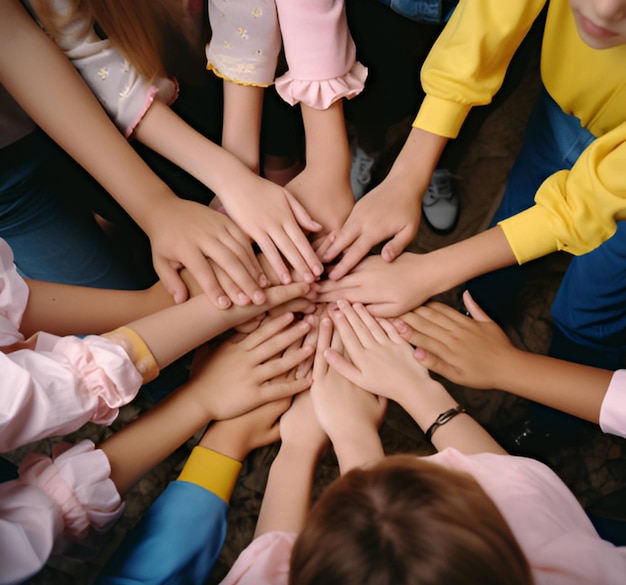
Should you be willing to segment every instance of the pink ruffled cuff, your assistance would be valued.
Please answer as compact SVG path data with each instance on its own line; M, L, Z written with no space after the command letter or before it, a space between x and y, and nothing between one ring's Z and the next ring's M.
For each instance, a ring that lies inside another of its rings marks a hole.
M96 404L92 406L91 422L104 425L111 424L117 416L120 408L133 400L137 394L142 384L142 376L126 352L118 345L100 336L89 336L83 339L71 336L60 338L41 332L38 337L36 351L48 349L64 356L70 363L88 394L88 399L95 400Z
M307 80L294 78L289 70L275 81L276 89L283 100L292 105L301 102L314 109L325 110L338 100L343 98L350 99L356 96L363 90L368 71L360 62L356 61L348 72L341 76L325 80Z
M26 456L19 469L20 480L43 491L58 505L64 525L64 535L74 540L86 539L90 526L99 531L107 530L123 513L123 505L120 496L110 476L110 464L104 452L96 449L93 442L85 440L74 446L63 443L54 445L52 459L40 454L30 454Z
M177 78L172 78L166 79L164 78L155 80L155 84L150 87L146 96L143 106L134 122L125 129L124 134L127 139L131 137L137 127L154 101L156 96L169 106L175 102L179 94L180 88Z

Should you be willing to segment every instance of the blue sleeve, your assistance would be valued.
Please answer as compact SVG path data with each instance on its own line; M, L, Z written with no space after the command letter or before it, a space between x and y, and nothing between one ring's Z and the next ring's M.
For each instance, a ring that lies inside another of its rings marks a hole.
M151 506L138 524L121 544L96 581L94 585L128 585L135 584L150 585L163 584L174 585L191 584L195 585L205 583L223 546L227 528L228 505L213 493L195 484L184 481L173 481Z

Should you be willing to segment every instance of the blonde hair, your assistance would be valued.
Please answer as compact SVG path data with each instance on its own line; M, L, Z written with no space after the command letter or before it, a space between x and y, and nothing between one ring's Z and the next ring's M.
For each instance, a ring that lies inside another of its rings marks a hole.
M110 0L67 0L70 10L61 16L55 13L47 0L37 0L34 4L43 26L54 37L58 35L59 29L79 12L85 14L86 26L95 26L97 30L101 31L136 69L144 77L150 80L168 73L168 56L172 51L189 50L189 40L186 33L188 18L182 0L134 0L130 1Z
M527 561L507 523L493 502L472 477L414 457L405 455L389 457L372 468L352 470L329 486L313 508L307 524L295 543L292 554L289 583L293 585L454 585L533 585L533 578Z

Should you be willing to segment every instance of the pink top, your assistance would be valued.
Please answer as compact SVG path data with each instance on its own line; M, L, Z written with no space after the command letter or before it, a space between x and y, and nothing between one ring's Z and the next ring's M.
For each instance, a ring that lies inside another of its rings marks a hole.
M86 440L70 448L65 444L55 444L53 459L40 455L28 454L20 468L20 479L0 483L0 583L21 583L40 570L52 552L60 552L73 540L85 541L89 535L105 531L122 515L123 505L114 484L109 478L110 468L108 460L103 452L95 449L91 441Z
M300 102L317 109L326 109L338 99L354 97L362 91L368 70L356 60L356 49L348 28L343 0L243 0L236 2L225 0L209 0L209 14L213 35L207 50L209 67L222 77L237 83L261 86L270 86L275 76L281 37L289 70L276 80L276 89L283 99L291 105Z
M75 431L88 421L109 425L116 417L120 407L130 402L136 395L142 383L142 377L126 352L117 344L100 336L88 336L82 339L74 336L60 337L46 333L40 333L25 342L19 330L20 322L28 300L28 288L23 279L17 274L11 249L4 240L0 239L0 370L2 374L0 382L0 453L43 438L62 435ZM11 346L17 342L21 342L18 350Z
M92 23L88 22L83 15L77 13L60 28L61 32L54 40L65 53L121 131L128 137L143 117L155 98L169 104L176 99L178 90L177 84L172 79L158 78L152 83L141 77L122 55L113 47L110 41L101 39L96 33ZM46 0L47 5L63 19L68 14L72 4L71 0ZM41 0L30 0L30 4L36 6Z
M599 424L603 432L623 437L626 437L626 370L619 370L614 373L601 407Z
M626 574L626 547L617 547L599 537L577 500L555 473L542 463L531 459L486 453L468 456L450 448L425 459L472 475L496 504L510 526L529 562L537 585L623 585ZM288 565L295 534L271 532L258 537L243 551L221 585L286 585L288 581Z

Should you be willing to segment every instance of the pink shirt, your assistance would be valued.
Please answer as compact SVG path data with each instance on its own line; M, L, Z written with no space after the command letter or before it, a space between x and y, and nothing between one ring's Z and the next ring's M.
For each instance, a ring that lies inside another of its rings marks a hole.
M603 432L623 437L626 437L626 370L619 370L614 373L606 393L601 407L599 423Z
M617 547L600 538L575 497L552 470L540 462L531 459L489 453L467 456L450 448L426 459L453 469L470 473L493 500L509 524L529 562L537 585L623 585L626 578L626 547ZM288 581L288 568L291 551L296 535L282 532L271 532L258 537L243 551L221 585L286 585Z
M42 332L27 342L27 348L6 353L1 350L25 339L18 329L28 300L28 288L23 279L17 274L11 249L5 241L0 238L0 370L2 374L0 381L0 452L5 452L46 437L59 436L75 431L88 421L109 425L116 417L120 407L130 402L136 395L142 383L142 377L126 352L119 345L99 336L88 336L82 339L74 336L60 337Z
M356 60L356 49L348 28L343 0L241 0L237 2L226 0L209 0L209 12L213 37L207 49L208 65L221 76L237 83L264 86L270 85L275 77L281 38L289 70L275 80L277 91L285 101L292 105L299 102L316 109L325 109L341 98L352 98L362 91L368 70Z
M118 345L102 337L62 337L41 333L27 341L23 349L10 352L11 345L25 341L19 327L28 299L28 287L16 271L11 250L5 241L0 238L0 453L43 438L63 435L76 430L88 421L107 424L115 420L119 407L133 400L141 385L142 377L124 350ZM35 454L28 455L20 466L20 479L0 484L0 583L21 582L41 569L54 549L62 545L65 539L85 539L92 527L102 531L118 518L122 510L119 494L109 477L110 469L107 457L88 440L73 447L63 444L55 444L53 458Z

